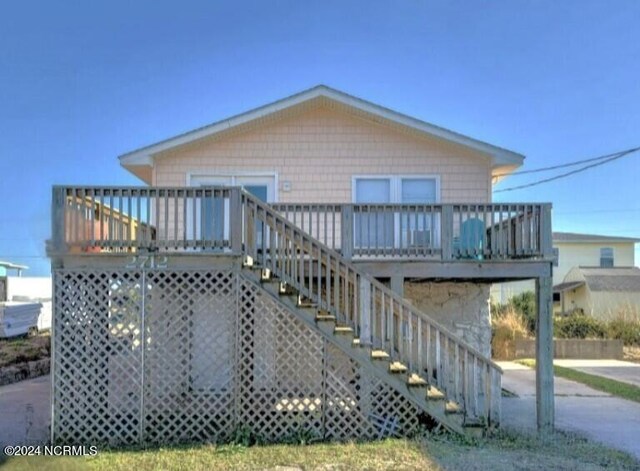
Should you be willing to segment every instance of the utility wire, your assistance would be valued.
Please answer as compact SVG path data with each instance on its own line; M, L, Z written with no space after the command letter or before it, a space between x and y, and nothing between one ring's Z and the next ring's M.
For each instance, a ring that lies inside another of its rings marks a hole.
M640 150L640 147L637 147L625 150L592 158L580 160L558 165L536 169L526 170L508 173L494 175L494 178L508 176L520 175L540 172L552 170L569 167L582 164L606 159L612 157L618 156L620 154L630 152L634 152Z
M495 193L504 192L517 190L535 186L567 177L587 170L591 168L597 167L621 158L639 150L640 150L640 147L636 148L623 151L606 160L597 162L587 166L545 179L526 184L493 191Z

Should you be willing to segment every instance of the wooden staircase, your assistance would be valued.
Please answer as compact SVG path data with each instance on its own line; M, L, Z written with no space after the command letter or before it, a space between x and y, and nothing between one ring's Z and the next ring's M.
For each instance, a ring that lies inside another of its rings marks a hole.
M349 263L338 253L324 245L288 221L268 206L247 193L242 192L238 206L242 213L242 224L235 229L242 234L244 259L242 276L255 285L342 351L367 371L396 390L405 398L445 427L460 434L479 435L500 422L501 369L497 365L433 320L407 303L399 296Z

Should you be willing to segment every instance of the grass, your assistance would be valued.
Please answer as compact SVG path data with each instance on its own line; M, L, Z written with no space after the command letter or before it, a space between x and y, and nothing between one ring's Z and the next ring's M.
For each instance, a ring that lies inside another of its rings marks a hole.
M42 358L46 358L50 356L50 337L49 333L44 333L31 337L20 337L0 340L0 367L8 366L24 362L37 360Z
M310 445L275 445L246 447L235 445L187 445L157 448L135 448L115 450L102 450L94 457L44 457L12 458L0 463L3 471L24 470L130 470L143 471L159 469L168 470L231 470L278 469L301 470L486 470L529 470L566 469L593 470L612 469L625 470L638 469L640 463L627 454L604 447L572 434L558 433L550 440L543 442L536 437L501 431L487 439L475 440L444 434L424 434L412 439L391 439L375 442L336 444L338 443L322 443Z
M599 376L586 373L570 368L554 365L554 375L560 377L570 380L582 383L594 389L622 398L637 402L640 402L640 387L626 383ZM535 360L529 359L517 360L518 363L531 367L535 367Z
M2 470L38 470L42 469L61 470L131 470L142 471L159 469L166 470L242 470L271 469L281 466L308 469L317 469L348 470L354 469L407 470L417 469L434 470L442 469L436 461L425 453L418 442L407 440L386 440L380 442L336 444L316 444L307 446L295 445L278 445L245 447L234 445L188 445L164 448L112 450L103 452L94 457L57 458L41 457L8 460Z

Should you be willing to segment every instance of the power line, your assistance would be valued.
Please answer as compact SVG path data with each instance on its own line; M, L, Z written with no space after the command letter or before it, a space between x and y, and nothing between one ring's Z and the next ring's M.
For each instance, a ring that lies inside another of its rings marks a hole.
M602 160L611 157L617 156L620 154L628 152L634 152L640 149L640 147L637 147L625 150L624 150L609 154L603 155L597 157L585 159L580 160L558 165L536 169L526 170L508 173L494 175L494 178L506 176L511 176L527 174L540 172L552 170L569 167L585 163Z
M640 149L640 147L632 149L616 154L614 157L611 157L606 160L602 161L568 172L552 177L537 181L531 183L494 191L496 193L517 190L535 186L564 178L587 170L592 168L603 165L626 156Z

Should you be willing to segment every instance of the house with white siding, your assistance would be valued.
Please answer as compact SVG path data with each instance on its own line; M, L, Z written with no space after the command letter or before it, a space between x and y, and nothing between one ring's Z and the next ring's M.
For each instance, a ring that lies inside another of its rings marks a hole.
M551 206L546 203L491 203L492 184L522 164L524 156L397 112L325 86L318 86L281 100L122 155L119 163L144 182L140 187L55 186L53 190L53 236L48 248L55 275L53 441L129 443L224 439L242 424L267 440L278 440L302 428L317 437L343 439L380 437L410 433L427 416L459 433L481 433L500 424L500 369L491 359L489 293L492 282L535 279L538 294L540 339L538 378L544 385L538 398L540 428L547 431L554 422L549 328L551 324Z
M558 262L553 271L554 291L554 311L559 313L570 312L577 310L604 319L609 318L622 309L640 310L640 283L639 270L635 265L635 245L640 239L625 237L574 233L553 232L553 242Z

